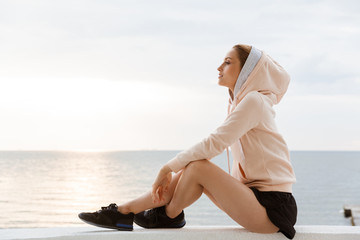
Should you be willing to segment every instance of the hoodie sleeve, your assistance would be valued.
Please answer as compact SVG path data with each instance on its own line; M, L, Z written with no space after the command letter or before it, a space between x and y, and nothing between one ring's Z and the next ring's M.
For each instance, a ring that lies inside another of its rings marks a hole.
M238 139L251 129L258 125L263 116L263 106L264 108L263 100L258 92L251 92L246 95L236 107L234 111L230 113L222 125L220 126L206 138L188 149L181 152L168 162L167 165L175 172L177 172L193 161L207 159L211 159L223 152L225 148L233 144Z

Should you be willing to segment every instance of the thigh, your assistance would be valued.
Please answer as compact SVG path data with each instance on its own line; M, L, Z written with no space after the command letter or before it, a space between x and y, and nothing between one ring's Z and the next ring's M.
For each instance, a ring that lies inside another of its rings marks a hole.
M272 224L267 215L266 210L257 200L252 190L238 180L234 178L213 163L207 160L203 160L199 161L194 161L195 166L198 180L200 184L204 187L205 192L208 192L209 194L221 208L225 212L235 221L252 232L268 233L277 232L278 228Z
M203 192L206 196L207 194L207 196L219 209L223 210L222 206L218 203L214 197L209 193L211 192L208 192L205 188Z

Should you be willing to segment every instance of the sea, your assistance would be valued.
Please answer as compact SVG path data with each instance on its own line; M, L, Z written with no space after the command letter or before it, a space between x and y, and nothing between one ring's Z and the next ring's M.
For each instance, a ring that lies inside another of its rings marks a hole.
M120 204L135 198L149 190L160 167L180 151L125 151L103 152L47 151L0 151L0 228L66 227L85 226L77 217L79 212L88 211L92 212L112 203ZM350 226L350 219L345 219L342 210L344 205L360 205L360 152L344 151L291 151L291 161L295 170L297 181L293 188L293 193L298 205L297 225L339 225ZM206 196L202 196L199 200L185 210L187 225L237 225L234 221L214 205ZM228 172L226 155L224 153L211 160Z

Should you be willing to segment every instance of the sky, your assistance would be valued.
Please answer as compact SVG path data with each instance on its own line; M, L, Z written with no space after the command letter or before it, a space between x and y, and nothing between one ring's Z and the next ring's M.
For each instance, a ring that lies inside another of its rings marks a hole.
M239 43L253 45L270 55L288 71L291 77L291 82L287 93L280 104L275 106L278 128L291 150L360 150L360 64L358 58L360 54L360 1L285 0L234 1L192 0L173 1L119 0L52 0L0 0L0 150L56 150L101 151L132 150L183 150L204 139L221 124L226 117L228 96L227 89L217 85L218 67L232 46Z

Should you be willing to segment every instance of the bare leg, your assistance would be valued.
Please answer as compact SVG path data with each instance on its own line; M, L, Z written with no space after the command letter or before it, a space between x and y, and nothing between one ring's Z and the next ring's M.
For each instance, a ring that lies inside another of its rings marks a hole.
M235 221L250 231L261 233L273 233L278 231L278 228L269 220L264 207L260 205L252 191L252 190L236 179L231 176L214 164L207 160L198 160L190 163L185 169L177 185L172 199L166 208L167 215L172 218L177 216L182 210L190 205L200 197L203 192L207 193L214 202Z
M159 203L153 203L153 201L151 195L151 191L149 191L139 197L135 199L125 203L118 206L118 211L124 214L126 214L132 212L136 214L145 210L158 207L163 206L169 203L173 196L174 191L177 184L181 175L182 175L182 171L173 176L173 177L167 193L164 196L164 200Z
M224 211L224 209L222 207L215 199L205 188L203 192L205 194L206 194L209 199L220 209Z

